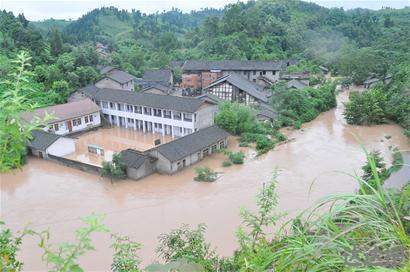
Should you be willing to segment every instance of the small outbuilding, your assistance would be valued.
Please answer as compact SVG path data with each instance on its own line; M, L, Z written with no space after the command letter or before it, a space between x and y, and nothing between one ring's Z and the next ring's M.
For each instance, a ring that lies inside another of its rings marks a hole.
M47 159L49 155L52 155L60 157L67 155L71 153L75 152L75 141L74 139L43 131L44 130L33 130L32 133L32 137L31 141L27 145L29 150L32 155L42 158Z
M199 161L209 155L227 147L229 133L222 129L216 126L212 126L207 128L199 130L193 133L154 148L148 151L150 155L158 159L156 163L156 169L159 173L168 174L172 174L182 169Z
M148 154L132 149L127 149L120 152L120 162L126 166L126 173L129 178L136 180L140 179L151 174L155 172L155 162L158 160Z

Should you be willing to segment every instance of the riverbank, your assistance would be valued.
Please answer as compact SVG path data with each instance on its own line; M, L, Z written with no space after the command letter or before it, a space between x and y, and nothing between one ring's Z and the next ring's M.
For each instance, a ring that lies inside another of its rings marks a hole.
M302 125L302 129L288 131L288 137L293 141L278 146L272 151L257 157L252 156L252 150L238 147L236 141L231 141L231 148L244 150L248 155L244 165L235 165L228 168L221 167L225 156L221 153L201 161L197 166L208 166L218 172L223 172L222 176L214 183L202 183L194 182L195 170L190 168L172 176L163 176L156 174L138 182L128 180L113 184L99 177L42 160L30 158L24 168L1 176L1 218L14 230L20 230L28 224L37 230L49 229L54 243L73 239L75 229L82 225L80 218L95 212L106 215L106 223L112 231L130 236L144 245L140 253L145 265L156 260L155 252L158 234L168 232L184 223L193 225L204 222L207 226L206 238L217 247L217 251L224 255L230 255L237 246L235 231L240 223L239 210L242 206L254 208L256 191L266 182L270 180L275 169L279 170L277 190L279 198L278 210L294 215L298 211L306 208L322 197L336 193L354 192L357 188L357 184L348 174L360 173L360 168L366 160L360 142L369 150L380 150L384 158L390 158L389 146L397 146L402 150L410 150L409 140L402 134L402 128L392 124L368 127L347 125L343 117L343 104L348 98L348 93L340 93L338 97L338 107L322 114L313 121ZM100 234L93 236L93 242L97 250L83 257L80 262L87 271L108 270L112 259L112 252L109 235ZM41 252L37 247L35 240L29 238L23 242L21 256L28 271L45 269L41 259Z

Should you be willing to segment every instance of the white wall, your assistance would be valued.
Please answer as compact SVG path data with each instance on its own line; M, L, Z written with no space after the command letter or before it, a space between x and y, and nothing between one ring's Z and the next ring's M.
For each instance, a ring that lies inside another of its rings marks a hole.
M52 124L53 128L51 131L46 126L44 129L45 131L49 131L59 135L65 135L69 133L72 133L89 129L95 127L100 126L101 124L100 112L96 112L94 113L76 118L73 118L76 119L81 119L81 125L78 125L74 126L72 121L73 119L68 120L67 120L61 122L57 122ZM85 123L85 117L88 116L88 118L91 114L93 116L93 121L91 122ZM70 121L72 125L72 130L73 131L69 132L67 124L68 121ZM54 132L54 125L54 124L58 124L58 130Z
M47 148L46 153L49 154L62 157L71 153L75 152L75 140L71 138L65 137L61 137L51 145Z
M124 111L117 110L117 103L113 103L116 109L106 108L102 107L103 102L100 102L101 110L103 114L113 115L117 118L120 117L129 118L155 123L162 124L162 126L166 125L174 127L182 127L184 132L184 129L189 129L193 131L196 129L194 121L183 121L183 114L181 112L182 120L178 120L174 119L174 113L175 112L171 111L171 118L167 118L163 117L164 111L161 112L162 116L161 117L153 115L153 108L151 111L152 115L148 115L141 113L130 112L126 111L126 104L124 104ZM130 128L126 118L125 127L128 128L136 129L135 126ZM144 113L144 106L142 109ZM176 136L182 136L181 134ZM109 102L108 105L109 108Z

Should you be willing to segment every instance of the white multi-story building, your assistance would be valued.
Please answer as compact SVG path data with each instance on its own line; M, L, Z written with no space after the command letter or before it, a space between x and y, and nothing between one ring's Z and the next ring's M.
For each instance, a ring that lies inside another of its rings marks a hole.
M100 110L98 106L94 102L87 98L78 101L47 107L37 109L32 112L26 112L22 114L22 118L26 121L32 123L37 121L43 125L43 130L60 135L64 135L76 132L87 130L101 125Z
M162 95L147 93L140 93L110 89L103 88L99 88L95 86L90 86L79 90L80 93L92 99L100 108L103 115L107 121L114 125L146 132L151 132L178 137L186 135L203 128L213 125L214 118L218 110L217 104L211 101L194 98L171 96L173 95Z

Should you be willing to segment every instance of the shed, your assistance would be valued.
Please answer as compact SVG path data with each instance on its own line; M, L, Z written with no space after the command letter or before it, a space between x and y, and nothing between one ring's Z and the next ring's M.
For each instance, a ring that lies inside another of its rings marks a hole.
M32 133L32 137L31 141L27 145L32 155L47 159L49 154L60 157L67 155L71 153L75 152L75 143L74 139L68 137L64 137L56 134L46 132L42 130L33 130Z

